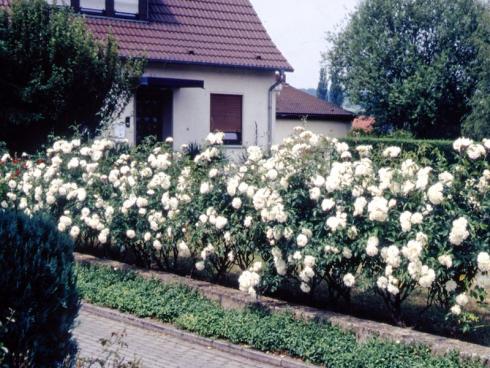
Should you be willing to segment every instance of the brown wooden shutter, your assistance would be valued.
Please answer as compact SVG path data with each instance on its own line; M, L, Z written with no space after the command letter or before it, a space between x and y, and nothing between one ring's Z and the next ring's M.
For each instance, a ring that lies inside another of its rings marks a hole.
M242 127L242 96L236 95L212 94L211 97L211 132L217 131L237 133L241 133Z

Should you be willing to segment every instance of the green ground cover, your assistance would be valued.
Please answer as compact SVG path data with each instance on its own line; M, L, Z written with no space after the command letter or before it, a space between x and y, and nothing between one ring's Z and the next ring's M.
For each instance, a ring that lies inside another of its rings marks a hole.
M423 346L409 346L373 339L363 343L357 342L354 334L343 331L326 323L308 322L296 320L290 315L282 313L273 313L252 307L242 311L228 311L185 286L163 284L155 280L148 280L138 276L134 273L115 270L105 267L78 265L77 270L79 290L85 301L133 314L140 317L150 317L206 337L224 339L236 344L245 344L262 351L285 353L312 363L321 364L333 368L341 367L350 368L360 367L373 368L435 367L446 368L458 367L471 368L484 367L480 362L460 361L457 354L443 357L432 356L429 349Z

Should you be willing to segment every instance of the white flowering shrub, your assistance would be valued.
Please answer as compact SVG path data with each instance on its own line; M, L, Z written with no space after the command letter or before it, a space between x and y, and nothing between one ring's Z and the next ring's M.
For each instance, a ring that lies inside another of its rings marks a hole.
M77 140L59 141L38 157L11 160L7 153L1 157L0 205L5 208L15 207L29 214L40 211L48 211L58 218L58 230L71 234L80 249L97 248L133 257L141 265L185 272L204 271L219 278L236 267L244 272L239 279L240 288L253 295L276 286L282 281L294 281L304 293L313 293L320 283L327 284L330 297L349 299L351 290L361 283L378 293L387 305L395 321L400 322L401 304L416 290L424 290L429 305L437 304L446 309L451 317L463 321L471 319L466 308L471 299L484 302L485 292L490 286L490 163L490 140L476 142L463 138L454 141L454 149L459 155L456 163L432 163L427 157L392 146L377 150L365 145L356 147L299 129L267 155L259 147L249 147L244 163L226 161L221 148L224 136L220 133L210 134L200 154L192 155L172 151L169 144L149 142L134 149L103 139L84 144ZM178 269L185 263L191 268Z

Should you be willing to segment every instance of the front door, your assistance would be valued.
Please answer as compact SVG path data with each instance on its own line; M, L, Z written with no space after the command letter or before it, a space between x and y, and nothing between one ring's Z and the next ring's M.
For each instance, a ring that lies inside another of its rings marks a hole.
M140 144L147 136L155 136L159 142L171 134L172 118L172 95L171 91L153 88L143 87L138 89L136 96L136 144Z

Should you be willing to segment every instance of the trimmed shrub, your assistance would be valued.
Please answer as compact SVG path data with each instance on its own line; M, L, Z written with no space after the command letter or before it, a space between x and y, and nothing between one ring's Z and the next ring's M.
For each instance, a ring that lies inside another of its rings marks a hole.
M353 146L358 145L371 145L375 151L381 151L385 148L391 146L398 146L405 152L410 152L417 153L421 158L425 158L429 160L434 164L434 161L439 162L453 163L458 159L458 154L452 147L453 142L448 140L425 140L405 138L385 138L365 136L356 137L352 136L343 138L341 140Z
M31 217L11 211L1 211L0 216L0 279L0 324L4 326L0 331L0 340L7 350L3 365L10 367L52 367L71 366L76 353L76 343L73 339L70 331L78 312L79 302L74 271L73 244L69 237L58 232L55 223L43 214Z

